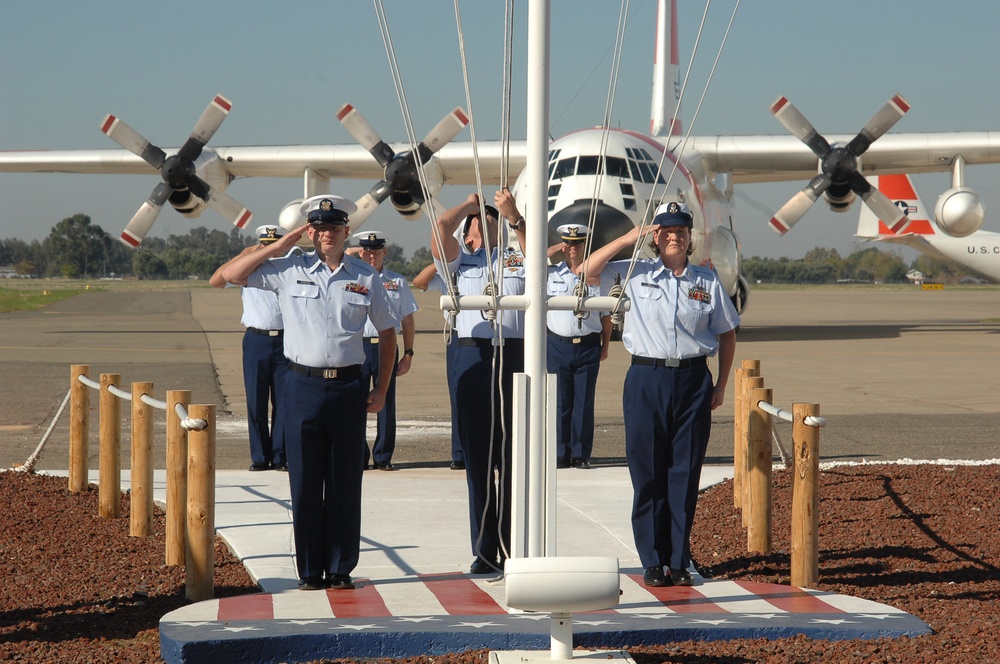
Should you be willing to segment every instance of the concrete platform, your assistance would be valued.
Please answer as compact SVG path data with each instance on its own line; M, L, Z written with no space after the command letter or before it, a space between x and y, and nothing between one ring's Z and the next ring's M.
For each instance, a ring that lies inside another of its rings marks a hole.
M507 611L502 579L466 574L471 561L464 473L442 469L412 469L393 472L368 471L365 476L362 552L354 591L300 591L296 589L287 475L276 472L220 471L217 476L217 529L261 586L263 593L196 603L165 615L160 622L161 655L167 663L237 661L288 662L341 657L401 657L439 654L477 648L548 651L550 644L550 616ZM922 621L893 607L836 594L777 585L696 578L694 588L646 588L641 582L641 567L633 547L629 518L631 491L626 467L609 466L558 471L558 554L562 556L606 556L619 558L622 596L616 609L574 615L574 646L597 650L690 639L775 638L804 634L812 638L837 640L920 635L932 631ZM714 466L704 469L703 487L731 477L731 467ZM164 495L164 477L157 473L155 491L158 498Z

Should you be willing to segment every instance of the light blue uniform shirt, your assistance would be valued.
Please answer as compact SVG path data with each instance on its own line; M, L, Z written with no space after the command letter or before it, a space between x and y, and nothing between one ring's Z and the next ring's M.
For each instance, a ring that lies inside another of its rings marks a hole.
M365 361L362 336L366 321L370 318L376 330L392 329L396 323L381 278L368 264L345 254L337 270L333 271L312 252L267 260L249 276L247 287L269 290L276 293L281 308L284 325L284 352L290 361L307 366L324 368L360 365Z
M241 322L245 327L266 330L282 330L283 326L281 312L277 296L272 292L254 288L241 288L241 295L243 310Z
M622 339L625 348L633 355L663 359L682 359L715 355L718 349L718 336L739 326L740 318L713 270L689 264L681 276L676 276L658 259L653 260L641 259L636 262L636 266L625 288L626 293L631 301L631 310L626 314ZM610 262L602 273L602 291L606 294L614 282L616 274L620 274L623 282L629 266L628 260Z
M585 312L588 316L582 319L578 318L572 310L549 310L547 314L547 329L555 334L566 337L579 337L602 332L601 319L601 312ZM578 276L572 272L564 261L548 268L547 287L547 293L551 296L573 296L577 284L580 280ZM587 295L596 296L600 294L600 286L590 284L587 288Z
M434 260L439 275L457 273L459 295L482 295L489 282L488 271L489 264L484 248L470 253L465 246L461 246L458 257L447 264L447 271L442 261ZM500 295L523 295L525 291L524 255L519 251L504 249L497 260L498 251L494 247L493 256L497 283L502 282ZM482 310L462 309L457 315L456 330L460 338L470 337L490 339L494 337L492 325L484 317ZM502 333L504 338L524 338L524 312L520 310L497 311L497 320L502 320Z
M402 333L401 322L404 317L416 312L419 308L409 287L406 280L402 275L392 271L383 269L379 277L382 282L389 301L390 308L396 321L395 332ZM365 324L364 337L378 337L378 331L370 319Z

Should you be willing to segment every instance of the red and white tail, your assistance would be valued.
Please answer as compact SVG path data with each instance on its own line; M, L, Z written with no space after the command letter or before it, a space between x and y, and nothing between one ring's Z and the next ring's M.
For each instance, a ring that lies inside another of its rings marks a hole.
M679 109L680 99L680 85L679 48L677 36L677 14L675 0L659 0L658 5L656 28L656 45L654 51L654 62L650 132L651 136L669 135L678 136L682 134L682 127ZM678 116L674 121L675 110Z
M936 234L935 227L923 202L920 198L909 175L908 174L873 176L867 179L875 186L906 214L910 221L903 234L927 236ZM857 233L857 237L872 238L896 235L883 220L878 219L868 206L861 206Z

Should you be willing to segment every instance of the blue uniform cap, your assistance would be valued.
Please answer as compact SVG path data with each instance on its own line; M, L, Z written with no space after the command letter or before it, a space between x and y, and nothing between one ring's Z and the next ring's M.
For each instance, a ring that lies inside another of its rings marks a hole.
M300 211L310 224L335 223L346 225L349 221L349 215L357 211L357 206L350 200L339 196L327 194L321 194L307 199L302 203Z
M368 231L355 234L354 238L358 241L360 246L366 249L377 250L385 248L387 240L386 235L379 231Z
M686 204L674 202L661 204L657 209L653 221L653 225L664 226L684 226L691 229L693 225L693 219L690 210Z

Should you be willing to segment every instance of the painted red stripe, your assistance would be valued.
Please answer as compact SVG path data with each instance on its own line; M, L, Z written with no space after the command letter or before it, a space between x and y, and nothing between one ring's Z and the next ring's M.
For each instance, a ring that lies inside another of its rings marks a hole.
M342 108L337 115L338 121L342 121L347 114L353 110L353 106L349 104L345 104Z
M217 621L243 620L270 620L274 619L273 603L271 594L254 594L219 599Z
M454 112L455 115L463 125L468 125L469 121L468 117L463 113L461 109L456 108Z
M920 235L934 235L935 233L930 221L926 219L911 219L911 223L906 230L909 233Z
M214 99L214 103L215 103L222 108L228 113L231 109L231 103L225 98L218 94Z
M784 234L788 231L789 228L775 218L773 216L769 222L771 226L775 228L779 233Z
M821 598L806 592L796 587L753 582L736 581L737 585L782 610L792 613L843 613L845 612L825 602Z
M896 95L891 99L898 108L904 113L908 112L910 107L902 97L898 95Z
M428 588L435 596L447 612L451 615L493 615L506 612L501 606L496 603L490 595L481 589L470 579L463 574L457 573L445 573L443 574L418 575Z
M777 114L788 102L787 98L781 97L773 104L770 110L773 114Z
M118 119L114 116L109 114L102 125L101 131L106 134L110 131L111 127Z
M375 586L370 580L357 578L353 580L356 586L355 590L327 590L326 594L335 617L342 618L348 618L391 617L391 613L386 606Z
M236 220L235 225L240 228L243 228L248 221L253 218L253 214L248 210L244 210L240 217Z
M646 587L643 583L641 574L629 574L628 576L652 595L666 607L678 613L730 613L728 611L700 593L695 587L672 586L664 587Z
M139 246L141 240L136 239L129 234L124 231L121 235L121 239L122 239L133 247Z

